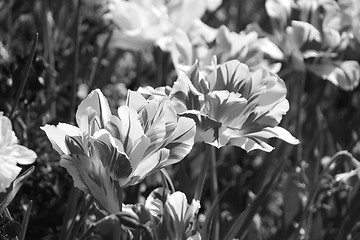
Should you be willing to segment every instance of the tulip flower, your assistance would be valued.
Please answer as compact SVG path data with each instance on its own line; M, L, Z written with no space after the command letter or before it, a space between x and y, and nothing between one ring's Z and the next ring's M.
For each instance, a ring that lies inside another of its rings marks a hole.
M149 174L161 168L180 161L191 151L195 130L195 123L190 119L183 117L178 118L168 99L145 100L139 93L129 91L127 105L119 107L117 115L112 115L107 101L99 89L93 91L80 104L76 113L77 127L68 124L60 123L56 126L47 125L42 128L46 133L54 148L61 156L60 165L66 168L74 180L74 185L85 192L92 195L104 209L111 213L119 212L122 206L121 193L123 187L139 183Z
M0 192L5 192L6 190L19 174L22 168L17 164L24 165L28 165L34 163L37 156L35 152L25 147L18 144L18 140L13 130L12 129L12 125L9 119L0 112Z
M190 73L180 75L169 92L169 97L180 116L186 116L192 118L197 124L197 134L196 139L217 147L219 148L226 145L234 145L242 148L249 152L250 150L259 149L268 152L274 148L265 142L267 139L275 137L283 140L291 144L297 144L300 142L283 128L278 126L283 116L289 110L289 104L286 98L287 90L284 81L275 74L265 70L261 69L251 73L246 65L236 60L223 63L207 76L202 76L196 64ZM151 98L152 93L156 92L160 95L166 93L161 89L142 88L138 90L146 96Z

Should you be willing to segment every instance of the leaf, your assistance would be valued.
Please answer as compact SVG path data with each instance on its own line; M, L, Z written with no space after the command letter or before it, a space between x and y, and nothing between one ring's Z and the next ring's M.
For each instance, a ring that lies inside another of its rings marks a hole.
M232 185L228 185L221 193L216 196L211 205L209 209L206 214L206 218L201 230L201 234L200 234L203 240L208 240L210 236L212 221L218 205L219 205L221 199L229 189L231 186Z
M3 212L6 208L11 202L14 198L16 194L17 193L24 182L30 175L34 170L34 166L31 167L24 172L16 179L14 181L10 187L8 188L7 193L1 193L0 196L0 214L4 213Z
M283 218L284 230L290 230L293 225L293 223L297 221L296 217L299 212L300 210L301 212L301 201L299 195L300 190L295 181L297 181L294 176L289 175L285 181L284 187L284 191L283 195L284 197L283 214Z
M240 240L244 237L248 230L253 218L261 206L265 201L268 194L281 175L286 162L287 162L284 158L276 169L275 169L270 177L270 179L263 187L257 195L251 205L246 208L243 213L240 214L235 221L224 238L226 240L231 240L237 236Z
M350 91L357 87L359 83L360 73L360 67L358 62L349 60L350 61L332 61L326 60L318 64L308 64L307 67L311 72L320 77L331 82L335 85L339 87L344 90Z

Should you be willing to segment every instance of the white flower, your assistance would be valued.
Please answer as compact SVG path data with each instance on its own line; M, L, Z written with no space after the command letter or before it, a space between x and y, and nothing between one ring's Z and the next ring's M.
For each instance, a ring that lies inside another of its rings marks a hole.
M12 125L9 119L0 112L0 192L4 192L16 178L20 172L22 168L16 165L18 164L25 165L32 164L35 160L37 156L35 152L21 145L17 144L18 140L13 130L12 129Z

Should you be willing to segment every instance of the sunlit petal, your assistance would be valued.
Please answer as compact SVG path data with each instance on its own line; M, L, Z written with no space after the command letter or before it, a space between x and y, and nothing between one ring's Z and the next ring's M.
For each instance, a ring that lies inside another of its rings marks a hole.
M94 90L82 101L78 107L76 114L76 121L79 127L80 125L81 127L81 119L84 115L88 115L87 112L89 107L93 109L98 117L100 121L99 123L101 127L105 127L104 126L109 119L111 115L111 111L107 100L99 89L95 89L97 90Z
M21 170L21 168L17 166L15 161L7 161L6 158L5 158L0 155L0 162L1 160L0 169L0 193L6 191L6 190L15 179L17 177Z
M0 147L13 145L17 143L17 139L13 130L12 129L12 125L10 119L4 116L2 112L0 112Z
M130 108L126 106L122 106L118 108L118 114L119 118L117 119L112 119L114 124L118 127L119 135L114 137L119 139L122 143L124 147L126 153L130 153L135 143L143 136L144 132L140 122L138 119L138 116L135 110Z
M180 117L178 121L177 126L172 136L168 140L168 144L164 147L170 150L170 154L167 160L160 165L164 166L170 165L180 161L190 152L193 146L194 142L194 138L196 130L195 122L191 119L183 117Z
M122 180L128 177L132 171L132 167L130 163L129 159L125 152L121 149L117 148L115 141L111 135L105 130L101 130L96 133L92 139L92 146L93 144L92 152L97 159L101 160L103 165L109 172L110 176L115 180Z
M46 134L48 138L52 144L52 147L61 155L70 153L68 148L66 145L65 140L65 136L81 136L81 132L80 129L74 126L68 124L62 123L60 123L56 126L46 124L44 127L40 127Z
M169 152L171 152L167 149L163 148L162 149L156 152L150 156L142 160L132 174L132 178L129 184L134 184L139 182L145 178L148 174L154 171L159 163L163 161L169 157Z
M0 156L6 157L9 158L14 159L18 164L27 165L34 163L35 160L37 156L35 152L23 146L19 145L16 144L16 145L4 147L0 148Z

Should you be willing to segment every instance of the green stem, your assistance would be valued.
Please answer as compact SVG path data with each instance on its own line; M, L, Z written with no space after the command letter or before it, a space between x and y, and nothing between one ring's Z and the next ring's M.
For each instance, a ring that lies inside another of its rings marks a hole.
M33 202L31 199L28 205L25 213L24 218L22 222L20 236L20 240L25 240L25 237L27 228L31 213Z
M211 154L211 149L208 149L209 147L211 148L211 146L207 146L207 145L205 146L206 152L204 156L202 167L200 174L197 181L194 197L195 200L199 200L200 201L204 185L206 177L208 166L211 158L209 156L210 152Z
M85 222L85 218L87 215L88 211L91 206L93 202L93 198L89 195L88 195L85 200L85 204L84 208L81 209L82 211L78 221L74 224L73 230L71 232L73 233L72 236L76 236L80 228L81 224L83 224Z
M212 199L215 200L219 193L218 185L218 181L216 165L216 151L215 147L211 147L211 159L212 185ZM214 229L213 234L213 238L211 239L219 240L220 230L220 211L219 204L217 204L215 210L215 217L213 225Z
M71 123L74 119L75 113L74 108L75 108L77 84L78 80L79 64L79 32L80 16L81 0L78 0L75 21L75 46L74 63L74 67L73 80L71 88L71 96L70 115L70 121Z
M12 118L17 105L23 92L25 85L27 81L28 77L31 67L32 62L34 57L36 48L38 41L38 33L36 33L34 42L33 43L31 50L30 55L27 61L25 68L25 76L23 77L16 95L14 104L13 104L8 117L11 119Z
M302 96L304 91L305 83L305 72L300 72L299 74L298 72L299 84L297 103L297 138L299 139L300 143L297 147L297 162L299 165L302 160L303 155L302 140L302 117L303 119Z
M310 193L309 198L298 223L294 233L295 234L293 238L291 239L299 239L300 231L306 218L307 218L308 214L310 211L311 206L313 206L313 203L321 185L321 181L327 174L329 169L333 163L337 161L340 156L345 156L349 157L347 159L353 160L353 156L347 151L339 151L334 155L326 166L321 173L316 182L314 187Z

